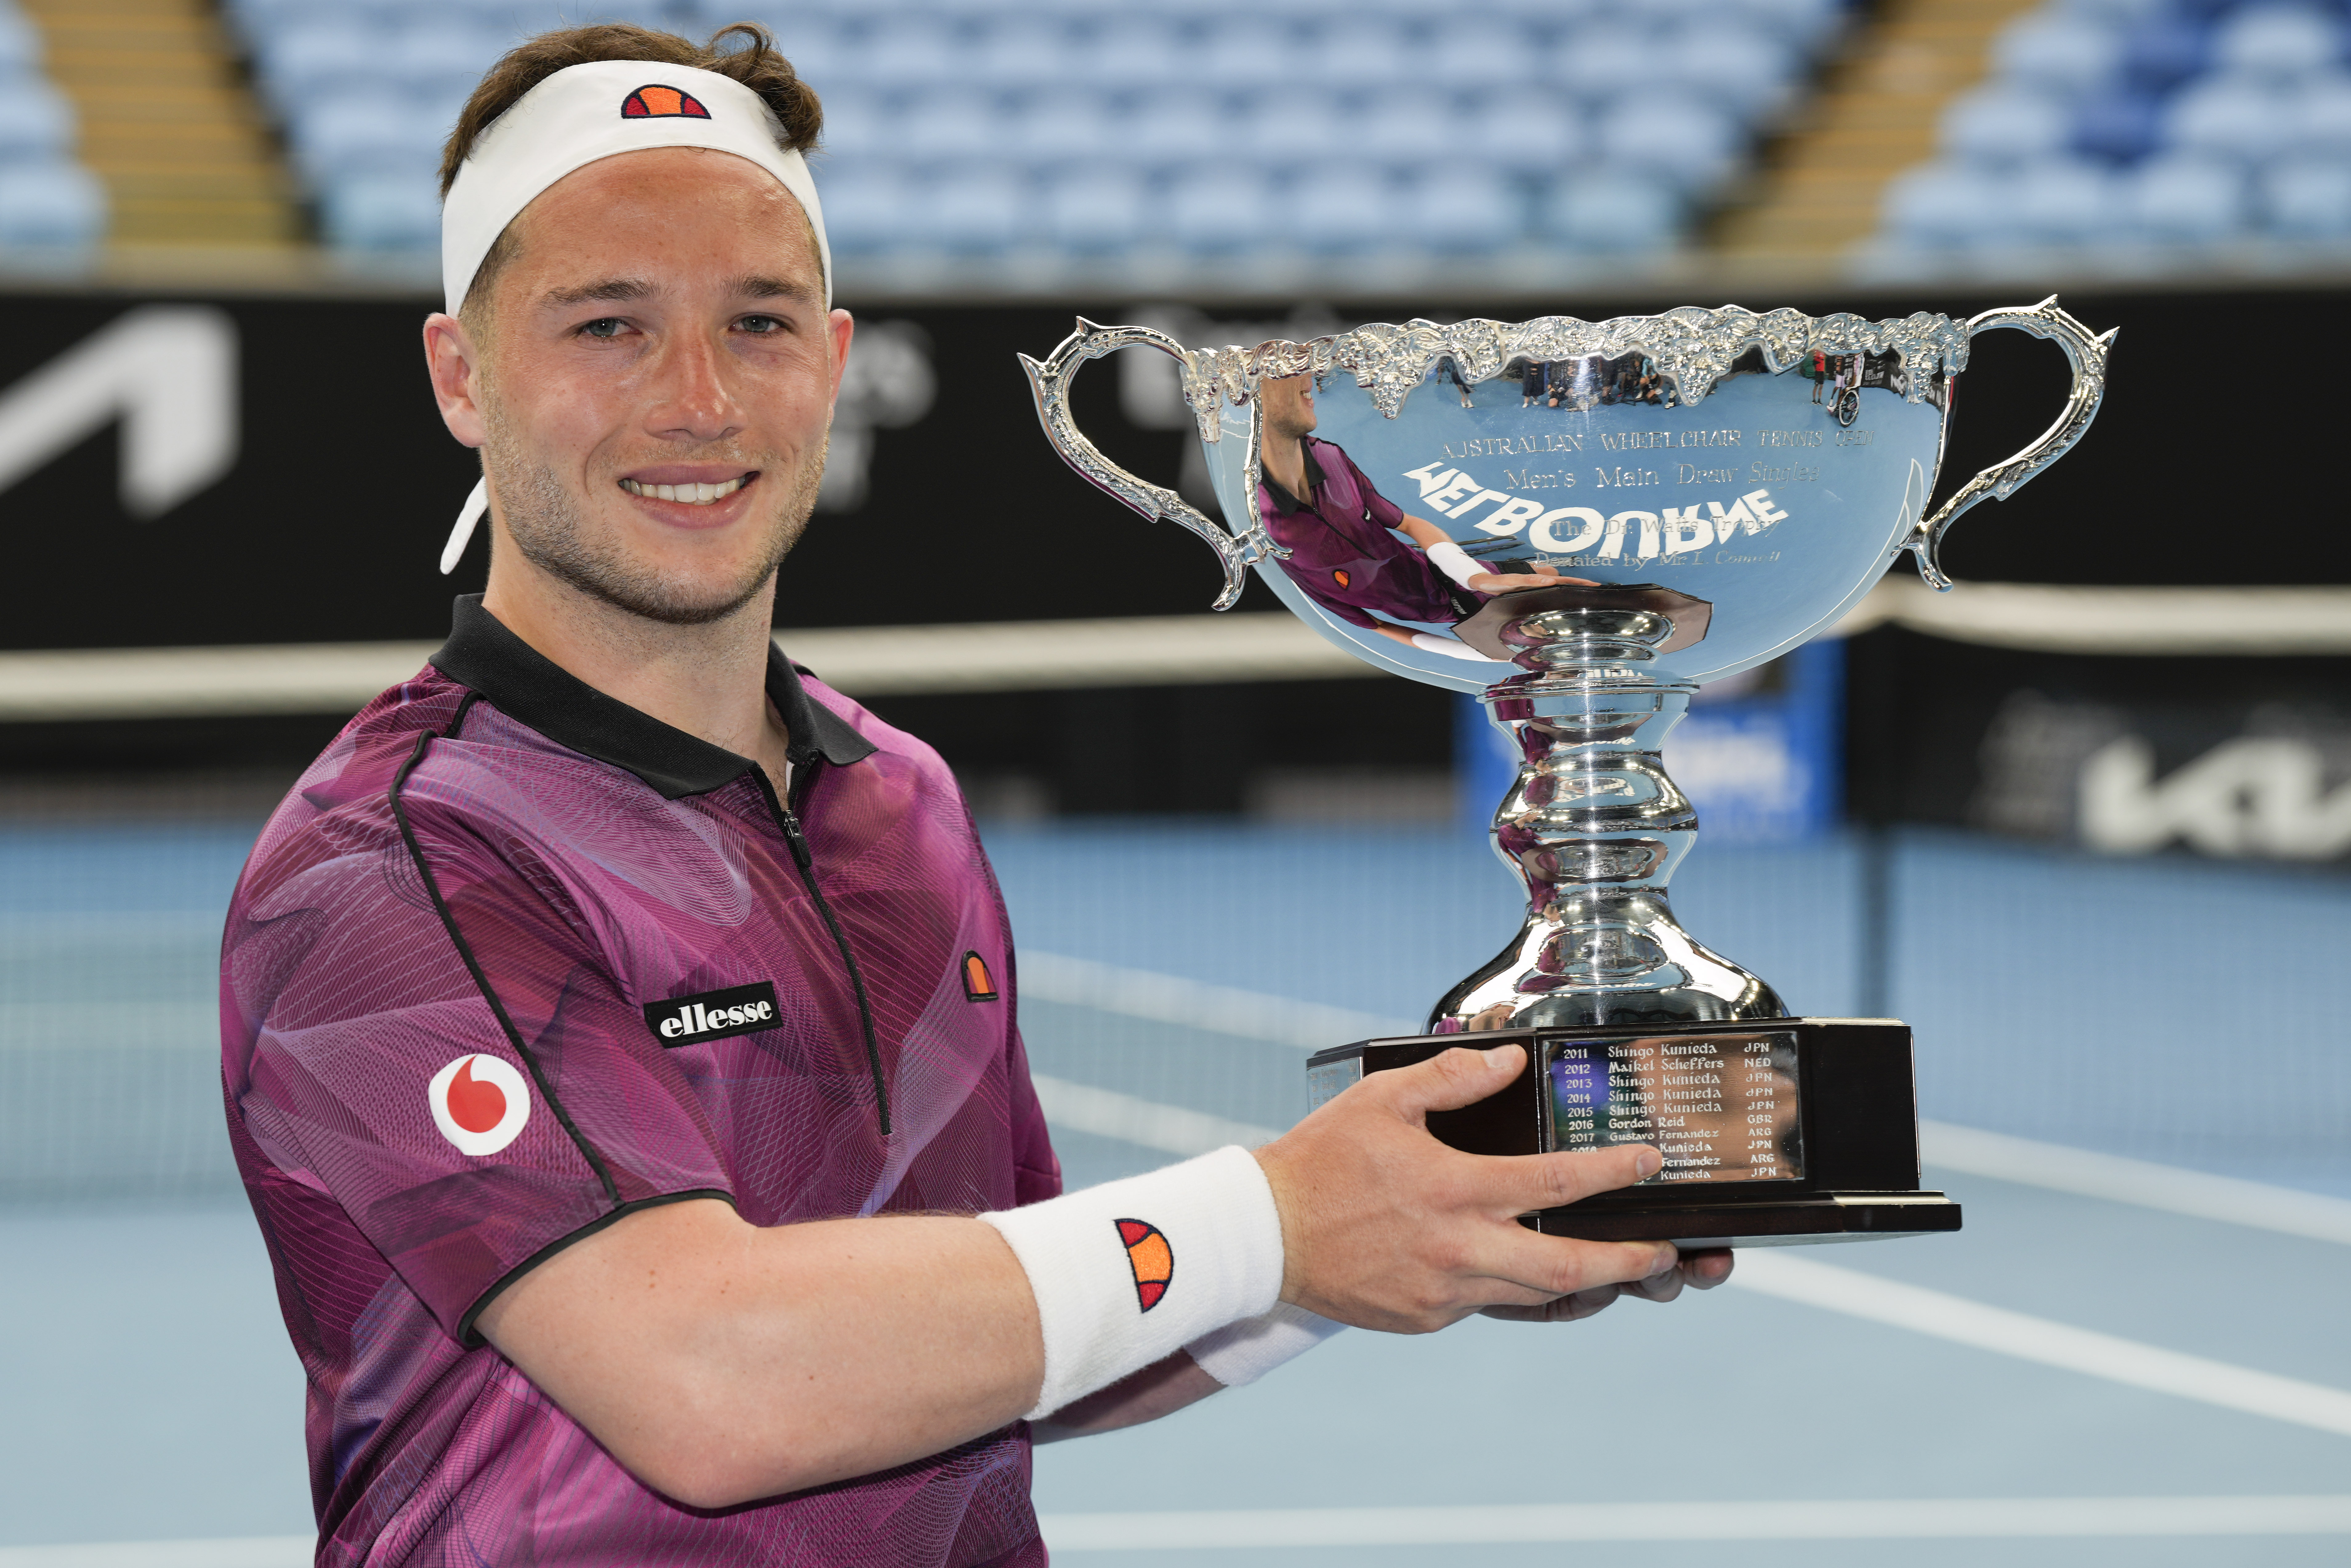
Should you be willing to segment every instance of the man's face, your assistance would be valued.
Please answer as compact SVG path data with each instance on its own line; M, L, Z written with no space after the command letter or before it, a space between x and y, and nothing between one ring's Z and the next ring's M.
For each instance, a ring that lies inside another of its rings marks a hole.
M493 281L483 340L472 342L462 397L443 387L444 415L459 439L480 444L503 526L524 558L574 588L639 616L680 625L711 622L737 611L762 591L809 518L821 475L831 409L851 331L846 312L826 310L820 265L802 208L767 172L716 150L655 149L602 160L569 175L536 199L513 225L519 250ZM446 353L434 350L437 387Z
M1317 422L1314 408L1313 381L1311 374L1261 382L1259 394L1263 402L1267 434L1281 439L1297 440L1315 431Z

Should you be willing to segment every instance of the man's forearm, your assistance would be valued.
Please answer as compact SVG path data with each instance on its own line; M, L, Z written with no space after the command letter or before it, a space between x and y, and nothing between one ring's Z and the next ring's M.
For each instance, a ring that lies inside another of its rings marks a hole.
M1034 1402L1045 1371L1036 1305L1019 1262L997 1231L974 1220L931 1217L850 1219L765 1228L745 1223L725 1203L695 1201L642 1211L530 1271L482 1312L483 1334L646 1484L689 1505L723 1506L868 1473L946 1449L1015 1421Z

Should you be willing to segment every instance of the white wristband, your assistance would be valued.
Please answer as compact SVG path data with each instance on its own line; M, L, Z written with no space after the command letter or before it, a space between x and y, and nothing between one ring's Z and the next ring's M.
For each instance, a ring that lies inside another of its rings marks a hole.
M1229 1324L1184 1346L1195 1364L1225 1387L1243 1386L1311 1349L1342 1330L1344 1325L1288 1302L1277 1302L1271 1310L1259 1316Z
M1497 662L1456 638L1448 638L1424 632L1416 632L1411 638L1411 645L1422 650L1458 658L1488 662Z
M1425 553L1428 560L1455 582L1467 590L1471 577L1487 572L1489 569L1476 562L1459 545L1447 541L1426 547Z
M1267 1312L1278 1300L1284 1260L1280 1222L1269 1183L1253 1155L1237 1145L1155 1172L1105 1184L1025 1207L978 1216L1005 1237L1027 1274L1036 1301L1043 1336L1045 1376L1032 1421L1153 1364L1216 1329Z

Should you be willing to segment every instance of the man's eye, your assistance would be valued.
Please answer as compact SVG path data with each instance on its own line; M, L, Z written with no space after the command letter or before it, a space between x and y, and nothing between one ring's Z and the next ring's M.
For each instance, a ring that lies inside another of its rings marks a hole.
M756 334L771 334L785 330L785 323L779 319L770 316L754 315L743 318L738 324L744 330Z
M581 335L594 338L610 339L617 336L625 329L625 323L617 318L604 318L588 322L580 329Z

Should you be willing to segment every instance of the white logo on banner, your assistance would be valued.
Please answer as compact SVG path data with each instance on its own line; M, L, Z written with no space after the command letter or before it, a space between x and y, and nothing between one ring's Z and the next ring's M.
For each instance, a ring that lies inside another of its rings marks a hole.
M2083 840L2095 849L2121 853L2148 852L2177 839L2207 854L2327 861L2351 851L2351 784L2328 791L2324 787L2325 761L2318 748L2304 740L2283 737L2246 737L2227 741L2157 782L2155 749L2138 736L2113 739L2087 758L2079 776L2079 822Z
M239 440L236 332L226 314L212 308L149 306L132 310L0 394L0 490L5 490L118 418L122 423L120 494L123 510L141 520L157 517L223 477L236 461Z
M428 1102L434 1123L443 1135L462 1153L475 1157L501 1152L517 1137L530 1117L529 1088L521 1071L505 1061L489 1055L473 1054L450 1061L433 1077L428 1087Z

